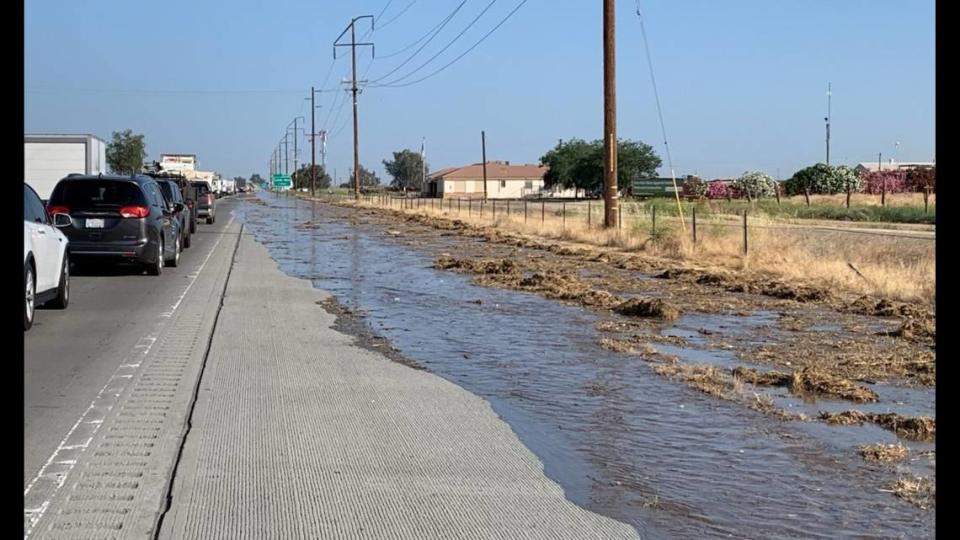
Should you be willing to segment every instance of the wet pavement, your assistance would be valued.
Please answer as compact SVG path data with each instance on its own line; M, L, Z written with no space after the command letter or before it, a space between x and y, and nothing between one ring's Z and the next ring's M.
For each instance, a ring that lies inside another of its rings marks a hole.
M599 313L525 293L477 286L467 276L430 268L439 252L456 253L459 245L479 240L437 235L416 246L405 245L384 229L360 221L355 210L261 193L258 205L248 201L236 213L287 274L308 279L363 316L367 324L406 357L486 399L543 462L546 474L563 486L569 499L591 510L632 524L643 537L830 538L845 536L897 538L933 537L935 515L884 492L897 471L933 475L934 459L917 455L935 445L902 441L914 451L912 460L895 466L864 462L854 451L859 444L897 441L895 434L876 426L831 426L818 422L783 422L731 402L722 401L655 374L651 365L638 357L605 350L598 345L596 323L604 319ZM656 346L660 352L677 355L685 362L749 366L727 351L703 350L698 329L707 328L733 340L748 325L771 325L776 314L756 313L747 319L703 314L686 314L663 333L687 338L691 347ZM829 400L805 401L781 389L767 390L782 408L814 416L819 411L853 409L884 413L890 400L904 402L897 412L933 415L933 390L874 386L882 401L864 406Z

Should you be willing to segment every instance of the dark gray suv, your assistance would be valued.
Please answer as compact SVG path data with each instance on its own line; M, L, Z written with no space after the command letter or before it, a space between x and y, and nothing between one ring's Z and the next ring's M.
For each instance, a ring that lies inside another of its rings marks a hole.
M164 265L174 267L178 266L182 249L180 226L176 214L184 209L182 203L174 203L172 208L168 208L158 185L152 178L143 175L123 176L94 176L72 175L61 180L54 189L47 206L49 214L61 213L70 215L70 224L60 227L70 242L70 256L73 261L100 259L119 259L143 265L151 275L159 275Z

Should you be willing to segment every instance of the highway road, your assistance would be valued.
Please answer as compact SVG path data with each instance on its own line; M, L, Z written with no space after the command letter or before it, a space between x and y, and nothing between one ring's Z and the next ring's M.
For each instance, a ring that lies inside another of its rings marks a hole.
M112 265L90 268L77 268L71 279L71 298L66 310L38 309L34 326L24 336L24 487L28 486L121 365L142 349L146 349L168 319L171 308L178 303L197 276L203 272L214 247L221 242L230 219L230 211L236 203L228 198L217 202L217 221L211 225L199 223L192 246L184 251L178 268L165 267L161 276L150 276L136 268Z

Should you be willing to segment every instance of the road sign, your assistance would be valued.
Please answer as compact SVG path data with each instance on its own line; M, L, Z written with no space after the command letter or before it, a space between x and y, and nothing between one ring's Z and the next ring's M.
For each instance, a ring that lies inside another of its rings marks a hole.
M672 178L646 178L648 179L636 180L631 185L633 196L661 196L670 195L681 190L681 181L677 180L677 187L675 190Z
M290 175L279 174L275 174L272 178L272 183L273 187L278 188L289 188L292 184Z

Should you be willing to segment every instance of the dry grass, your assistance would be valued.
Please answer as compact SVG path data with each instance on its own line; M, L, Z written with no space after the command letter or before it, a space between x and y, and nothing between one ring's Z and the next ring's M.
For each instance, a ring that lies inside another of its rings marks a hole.
M543 213L540 204L530 203L524 219L523 205L514 201L507 216L505 201L498 201L496 220L492 215L492 202L485 203L481 217L479 202L474 202L471 210L462 202L458 213L457 204L446 200L443 210L438 206L442 201L434 198L420 207L401 211L440 218L461 220L464 224L491 226L503 231L544 239L631 252L642 252L651 256L732 270L749 270L770 276L852 294L866 294L910 302L933 304L935 297L935 255L933 242L924 240L789 228L768 228L772 222L752 219L748 235L749 253L743 256L742 228L718 222L698 224L698 243L692 244L689 220L682 235L679 219L657 217L657 231L652 231L647 216L625 214L622 229L603 229L598 227L600 208L591 208L591 226L587 224L586 213L568 206L566 219L559 215L562 206L553 202ZM364 201L361 205L376 206L376 201Z
M877 443L879 444L864 445L859 448L859 453L865 461L888 462L892 462L901 461L909 456L909 449L901 444L887 444Z
M923 207L923 193L889 193L886 197L886 205L894 207ZM810 205L825 205L846 206L846 194L841 193L832 195L810 195ZM856 193L851 195L851 206L881 206L881 195ZM806 204L805 200L803 195L788 197L783 197L782 201L786 203L798 204ZM930 194L928 202L931 207L936 204L936 194Z

